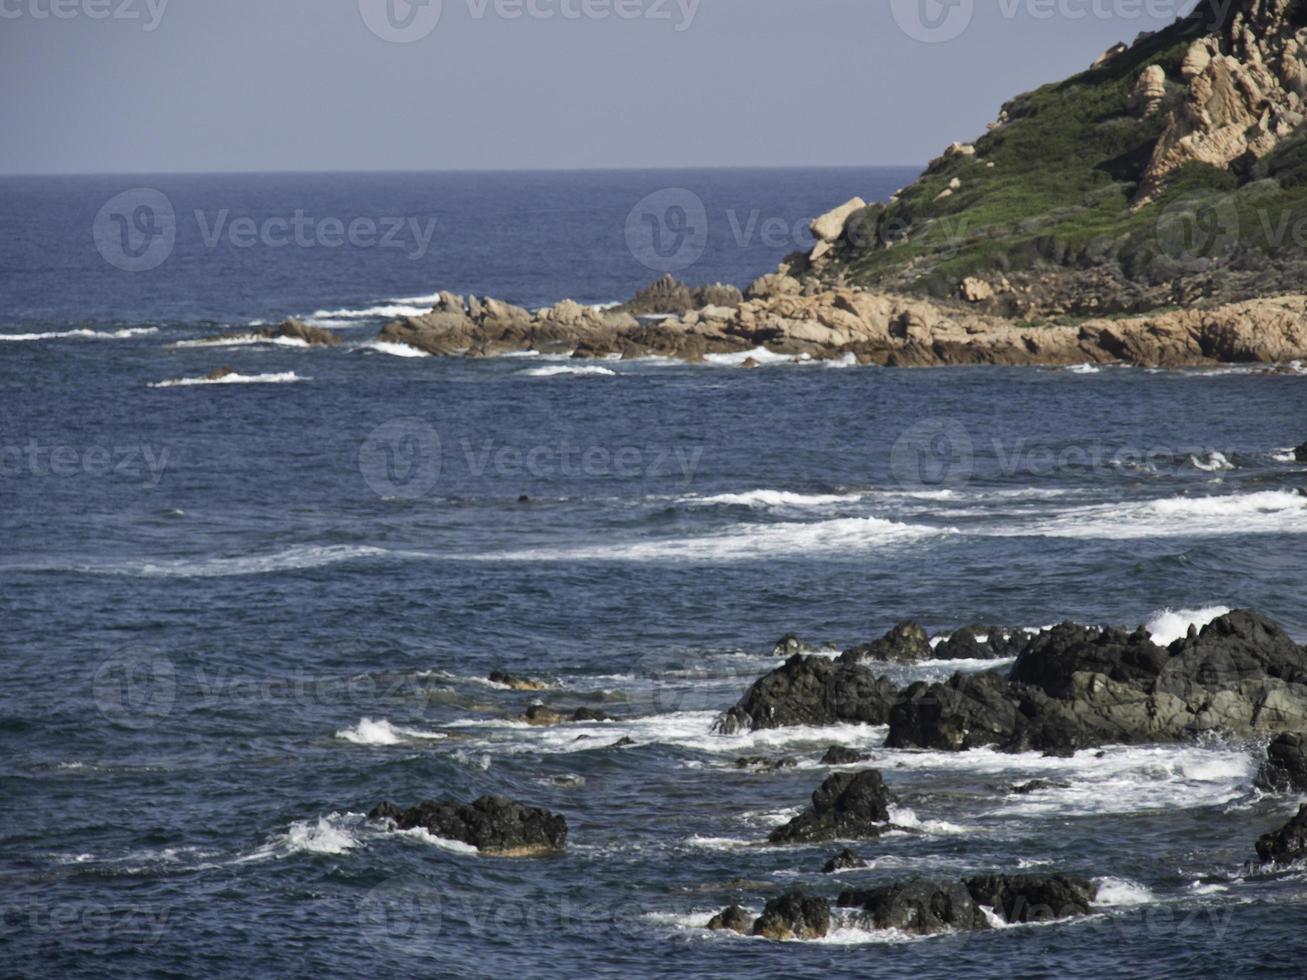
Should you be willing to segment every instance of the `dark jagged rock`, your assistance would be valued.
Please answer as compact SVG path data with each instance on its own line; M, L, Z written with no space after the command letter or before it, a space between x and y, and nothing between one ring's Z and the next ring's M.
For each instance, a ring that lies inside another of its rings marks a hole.
M923 880L916 880L872 889L845 890L838 899L839 907L861 909L859 917L865 927L878 930L893 929L917 935L932 935L945 932L985 930L991 928L990 921L963 883Z
M774 645L772 653L774 657L783 657L788 658L802 653L807 647L796 634L791 633L783 637Z
M791 757L771 758L761 756L741 757L735 761L735 769L750 769L768 772L778 771L797 766L797 760Z
M943 932L985 930L993 926L984 908L992 909L1005 923L1022 923L1055 921L1089 914L1096 890L1088 880L1067 876L982 876L959 882L917 880L871 889L845 890L837 902L841 907L860 909L864 924L874 929L895 929L919 935L930 935Z
M565 848L567 829L566 818L543 809L527 807L501 796L485 796L470 804L424 802L413 808L403 810L387 802L381 803L368 814L368 820L391 820L399 830L423 829L435 837L469 844L485 854L512 857L532 857L561 852Z
M870 761L871 756L843 746L833 745L826 751L819 764L830 766L841 766L858 764Z
M1267 759L1260 769L1255 780L1255 786L1266 792L1276 793L1297 792L1307 793L1307 736L1302 733L1285 733L1272 741L1267 750Z
M724 734L799 725L828 725L844 722L877 725L886 723L897 693L893 684L854 664L832 661L825 658L794 656L784 665L755 682L740 702L717 721L715 729Z
M1307 463L1307 443L1305 443L1294 450L1294 456L1297 462L1303 463Z
M831 923L831 909L829 901L824 898L807 896L803 892L794 891L767 902L763 913L753 924L752 935L778 941L797 939L807 940L824 938L828 935Z
M913 663L932 658L934 654L926 630L914 621L905 621L897 625L883 637L873 642L844 651L840 658L843 662L855 664L870 661L897 663Z
M833 874L843 870L850 870L866 868L868 864L852 850L847 848L827 861L823 868L823 874Z
M1209 730L1236 736L1307 729L1307 655L1276 624L1252 612L1238 611L1219 618L1163 649L1144 630L1094 629L1066 623L1031 639L1009 674L956 675L944 684L916 684L905 690L890 711L889 746L959 750L992 745L1004 751L1039 751L1062 755L1105 744L1187 740Z
M492 683L499 684L516 691L524 691L528 692L548 690L551 686L540 680L518 677L502 671L493 671L487 679Z
M617 309L632 316L679 315L706 307L736 308L743 302L743 295L737 287L720 284L692 287L668 275L638 291L632 300Z
M886 787L879 771L872 769L856 773L841 773L830 776L812 796L812 807L771 833L768 841L773 844L808 843L835 840L875 839L885 830L889 820L888 806L896 799Z
M955 631L935 647L932 656L935 660L971 660L1000 659L1017 656L1030 640L1029 634L1018 632L1014 633L995 626L972 625Z
M625 748L637 746L637 742L633 739L629 737L623 737L613 744L610 748Z
M749 935L752 929L753 920L747 911L738 905L731 905L709 921L706 928L713 931L730 931L745 935Z
M1069 788L1069 783L1037 779L1032 781L1012 787L1011 792L1018 795L1027 795L1038 792L1054 789L1062 789Z
M529 724L540 726L550 726L572 722L606 722L616 720L603 712L595 709L585 708L579 708L567 715L541 704L536 704L529 707L523 719Z
M1256 849L1259 857L1263 863L1287 864L1307 857L1307 804L1303 804L1297 815L1279 830L1264 835L1256 842Z
M1096 894L1096 887L1088 880L1070 876L1057 875L1053 876L984 876L968 879L965 885L971 896L980 905L992 909L1008 923L1047 922L1089 914Z

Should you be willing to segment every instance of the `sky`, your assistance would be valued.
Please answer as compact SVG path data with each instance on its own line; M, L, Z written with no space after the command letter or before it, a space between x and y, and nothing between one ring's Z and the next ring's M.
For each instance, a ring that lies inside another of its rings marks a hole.
M356 170L534 169L919 164L953 141L976 138L1010 96L1086 68L1109 45L1173 21L1185 0L429 0L412 5L406 0L0 0L0 174Z

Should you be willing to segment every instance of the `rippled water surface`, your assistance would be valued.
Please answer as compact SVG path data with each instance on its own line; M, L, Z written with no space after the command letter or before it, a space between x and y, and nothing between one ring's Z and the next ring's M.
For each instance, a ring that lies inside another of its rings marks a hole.
M1140 624L1167 638L1236 606L1257 608L1306 641L1307 471L1284 453L1307 437L1307 381L1300 374L982 369L904 371L780 363L752 371L649 361L589 364L533 356L471 362L397 356L372 344L377 320L351 316L338 349L197 344L214 325L167 314L68 322L15 306L1 331L0 655L2 659L0 865L5 887L3 972L92 975L828 975L1301 975L1307 877L1249 871L1253 839L1285 821L1297 802L1259 797L1250 787L1260 745L1117 746L1064 758L885 750L883 728L792 729L726 737L711 734L712 719L772 665L771 645L787 631L833 649L869 640L909 616L938 633L976 622L1035 628L1063 620ZM734 900L756 910L778 891L1018 869L1074 872L1101 880L1098 913L1081 922L921 940L842 927L824 943L778 945L701 931L709 916ZM764 847L769 830L796 813L830 770L817 762L831 743L867 750L901 799L894 821L908 830L860 847L871 867L830 879L817 873L833 847ZM565 814L571 831L566 856L529 862L479 858L460 845L370 827L361 816L381 799L471 798L497 792ZM537 696L554 706L601 708L620 720L532 729L518 719ZM312 310L216 298L219 325ZM530 696L488 683L491 669L544 678L554 689ZM796 767L767 774L735 768L740 756L793 756ZM946 677L955 664L894 668L895 681ZM223 365L239 372L234 383L174 385ZM404 295L382 288L355 300L361 311ZM1011 787L1037 777L1061 787L1021 796Z

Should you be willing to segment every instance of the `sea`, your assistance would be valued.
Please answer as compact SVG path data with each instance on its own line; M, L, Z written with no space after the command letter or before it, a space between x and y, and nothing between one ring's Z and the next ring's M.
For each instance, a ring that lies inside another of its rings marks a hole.
M8 177L0 190L0 975L56 977L612 977L1303 976L1307 871L1256 869L1252 842L1294 814L1300 801L1254 790L1261 742L1112 746L1070 757L888 750L884 727L793 728L723 736L712 722L777 662L773 645L791 631L828 656L914 618L938 636L968 625L1036 630L1064 621L1146 627L1167 642L1233 608L1255 608L1307 642L1307 471L1290 450L1307 439L1307 380L1299 366L1159 371L1125 367L896 369L737 356L691 365L660 359L582 362L543 352L476 360L432 358L376 341L385 321L428 309L444 289L538 308L565 299L606 307L663 275L744 286L811 241L807 220L857 195L879 201L912 179L915 168L790 170ZM833 897L844 887L989 873L1078 873L1100 884L1094 914L1076 921L922 938L839 922L826 940L784 943L706 932L708 917L735 901L752 911L790 888ZM798 813L833 770L818 761L831 744L866 751L897 796L894 834L855 846L869 867L826 877L820 867L839 846L767 846L768 831ZM364 816L379 801L468 800L500 794L567 817L567 853L536 860L482 858L463 844L371 825ZM259 340L248 332L293 316L338 333L334 349ZM531 703L602 710L616 720L532 728L521 719ZM994 665L932 661L889 671L900 684ZM548 689L526 694L488 681L493 670L541 680ZM750 755L796 762L772 773L735 764Z

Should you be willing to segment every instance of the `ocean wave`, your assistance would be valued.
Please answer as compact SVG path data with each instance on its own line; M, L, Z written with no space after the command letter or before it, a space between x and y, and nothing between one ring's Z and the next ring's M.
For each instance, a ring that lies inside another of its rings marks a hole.
M1214 620L1231 612L1231 608L1224 606L1213 606L1200 609L1180 610L1165 609L1157 611L1144 623L1144 627L1152 636L1154 642L1162 646L1168 646L1173 642L1186 636L1191 626L1201 629Z
M418 305L403 303L392 303L354 309L346 308L331 310L318 310L310 315L315 319L342 320L347 321L365 319L388 319L424 315L431 312L432 304Z
M310 347L307 341L296 337L266 337L254 334L246 334L220 338L212 338L184 341L179 341L171 346L176 349L211 348L219 348L245 346L268 345L305 349Z
M285 858L299 854L342 855L352 850L360 844L359 832L365 818L363 814L334 812L315 821L295 821L285 832L275 835L254 851L237 859L238 864Z
M597 560L630 561L740 561L789 555L855 552L898 546L922 539L956 534L958 530L900 523L873 517L835 519L808 523L783 523L738 525L725 531L701 536L641 541L567 549L543 549L490 556L500 560L520 561Z
M431 740L441 740L449 737L444 733L423 731L398 727L384 719L377 721L364 717L356 726L339 730L335 734L336 738L356 744L374 746L390 746L402 744L412 741Z
M705 362L715 366L740 367L751 359L761 365L801 363L812 360L809 354L789 355L774 353L763 346L747 351L706 355Z
M1189 465L1204 472L1212 472L1231 471L1238 468L1221 452L1212 451L1206 458L1201 458L1196 455L1191 455L1188 460Z
M1294 463L1298 462L1296 453L1297 451L1295 447L1288 447L1271 451L1271 457L1275 462L1290 463Z
M1085 375L1091 375L1101 373L1102 369L1099 365L1087 364L1083 364L1068 366L1063 370L1067 373Z
M1307 533L1307 498L1288 491L1263 491L1228 495L1161 498L1142 502L1116 503L1069 509L1051 517L1023 524L980 531L976 533L1003 536L1037 536L1094 539L1119 539L1184 536L1272 533Z
M67 331L23 334L0 334L0 342L30 342L71 338L104 340L125 339L156 334L159 329L152 327L144 328L126 328L113 331L97 331L89 329L78 329Z
M616 372L608 368L596 365L552 365L538 368L532 368L519 372L521 376L537 378L573 375L578 376L615 376Z
M360 345L359 350L372 351L388 355L406 358L427 358L433 355L407 344L387 341L375 340Z
M220 378L191 378L173 379L150 384L149 387L158 389L163 388L236 384L272 384L301 382L312 379L301 378L293 372L254 375L230 374Z
M844 503L853 503L863 499L863 494L808 494L766 489L760 489L741 493L727 493L704 497L690 496L679 498L678 503L694 506L742 506L754 508L780 508L827 507Z
M375 558L408 558L414 555L374 547L334 545L330 546L301 546L270 554L223 558L163 560L140 560L109 565L79 566L74 570L102 574L118 574L142 577L156 577L199 578L265 574L314 568L344 562Z
M1099 887L1094 905L1100 907L1132 907L1156 902L1156 896L1144 885L1125 879L1109 876L1094 879L1094 883Z

